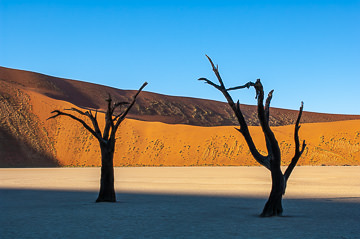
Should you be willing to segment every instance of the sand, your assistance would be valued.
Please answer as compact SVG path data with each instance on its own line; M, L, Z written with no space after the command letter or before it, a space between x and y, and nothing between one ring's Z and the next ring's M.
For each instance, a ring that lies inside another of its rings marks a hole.
M147 168L115 168L117 203L94 203L98 192L100 168L84 168L0 169L0 238L360 238L360 167L297 167L290 179L283 203L285 216L273 218L258 218L270 190L270 174L266 169L258 167L149 167Z
M126 119L121 125L118 131L114 159L115 166L258 166L259 164L254 160L242 135L231 126L206 127L183 125L171 125L158 122L148 122ZM68 102L52 99L36 92L28 91L32 106L32 112L38 117L41 128L47 132L41 142L49 142L49 146L45 146L47 153L55 158L59 166L100 166L100 148L97 140L77 122L67 117L60 117L50 120L45 120L50 116L50 112L55 109L65 109L77 107ZM314 165L318 166L325 165L330 166L349 165L356 166L360 165L360 120L350 120L334 122L302 124L299 134L301 141L305 139L307 146L302 156L297 165ZM288 166L294 154L294 141L293 137L294 125L272 127L282 153L282 163ZM266 154L265 140L261 128L256 126L249 128L255 144L262 154ZM98 113L98 119L101 130L104 126L104 113Z

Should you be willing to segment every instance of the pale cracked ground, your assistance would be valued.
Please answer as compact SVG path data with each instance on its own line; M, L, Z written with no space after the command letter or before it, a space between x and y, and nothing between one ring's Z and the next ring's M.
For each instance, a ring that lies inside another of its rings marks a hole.
M115 168L117 203L94 203L98 194L100 168L2 169L0 169L0 238L137 238L322 238L360 238L360 167L297 167L289 181L287 191L283 201L284 217L266 218L258 217L265 203L271 187L270 174L266 169L259 167L165 167L161 168Z

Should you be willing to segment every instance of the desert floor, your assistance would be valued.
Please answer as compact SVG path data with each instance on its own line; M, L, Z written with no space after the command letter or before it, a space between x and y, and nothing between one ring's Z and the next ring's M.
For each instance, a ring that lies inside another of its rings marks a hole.
M118 203L94 203L99 186L100 168L0 169L0 238L169 238L342 238L360 238L360 167L296 167L289 181L286 194L283 201L284 217L266 218L258 217L265 203L271 187L270 174L266 169L259 167L149 167L147 168L115 168L116 187Z

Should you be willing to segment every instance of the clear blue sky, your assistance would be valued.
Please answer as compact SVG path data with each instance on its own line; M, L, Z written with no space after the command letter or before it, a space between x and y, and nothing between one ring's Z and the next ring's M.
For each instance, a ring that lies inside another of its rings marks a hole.
M0 0L0 66L33 71L55 76L102 84L123 89L136 89L145 81L150 82L145 90L163 94L211 99L224 101L222 94L209 86L196 80L201 77L216 79L204 54L208 54L219 67L225 83L228 87L238 85L261 78L266 91L275 89L272 106L297 110L303 100L306 111L333 113L360 114L360 1L322 1L318 0L306 1L257 1L253 0L243 1L210 0L204 1L189 0L179 1L132 1L50 0L42 1ZM254 91L245 89L232 93L233 97L246 104L255 104Z

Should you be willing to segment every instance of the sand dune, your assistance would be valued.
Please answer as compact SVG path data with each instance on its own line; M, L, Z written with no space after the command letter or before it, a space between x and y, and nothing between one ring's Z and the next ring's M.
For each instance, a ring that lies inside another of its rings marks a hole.
M164 95L143 91L139 96L136 104L127 117L145 121L154 121L173 124L184 124L202 126L221 126L238 124L231 109L226 103L203 99ZM0 93L9 94L1 89L5 84L10 85L18 90L34 91L54 99L66 101L71 103L79 107L86 107L98 109L104 109L106 106L103 101L108 97L109 92L116 101L131 101L134 91L130 90L123 90L96 84L74 80L60 78L32 72L0 67ZM345 120L360 119L360 115L351 115L329 114L309 112L305 110L302 118L305 123L316 122L328 122ZM284 109L272 108L272 113L270 119L271 124L278 126L291 124L295 122L297 115L297 111ZM243 114L250 125L258 125L258 119L254 113L257 107L250 105L242 105Z
M115 166L166 166L233 165L244 166L257 165L252 157L242 136L232 126L212 127L204 127L184 125L171 125L158 122L147 122L128 119L121 126L118 133L115 161ZM62 109L75 107L70 103L53 99L34 92L28 92L31 99L33 112L38 116L42 126L46 129L54 147L53 155L62 166L100 166L98 142L84 129L76 122L66 117L59 117L53 120L46 121L53 109ZM303 124L300 131L300 140L306 139L308 147L300 160L298 165L360 165L360 120L325 123L319 123ZM293 134L294 126L290 125L273 128L283 153L283 163L288 164L293 155L294 147ZM257 146L265 154L266 147L260 127L255 126L249 128ZM100 126L103 125L103 114L99 113L98 117Z
M29 72L0 68L0 167L39 167L62 166L100 166L99 149L97 141L84 129L77 122L65 117L59 117L52 120L46 121L53 109L64 109L83 105L98 108L98 103L103 103L104 96L98 93L111 89L112 93L120 94L120 90L82 82L67 80ZM121 126L118 132L115 160L115 166L194 166L209 165L213 166L234 165L258 165L251 156L242 136L231 126L206 127L143 121L128 119ZM299 165L360 165L360 120L348 120L324 123L303 123L300 132L300 138L306 140L308 146L303 156L299 161ZM283 163L287 165L293 155L293 125L273 127L283 153ZM341 116L310 113L308 118L304 115L305 122L318 119L332 121L342 119L352 119L360 116ZM261 151L265 154L265 144L260 127L250 127L255 142ZM285 122L290 122L288 118L296 119L296 111L292 112L283 110ZM143 105L145 101L153 101L148 92L144 92L144 99L140 98L136 106ZM198 101L186 97L186 101L178 101L177 105L187 105ZM169 101L170 97L157 95L155 99ZM99 112L98 119L103 126L103 114ZM211 105L215 102L200 100L207 105ZM84 104L89 100L90 95L94 96L88 105ZM125 95L130 97L132 91L126 91ZM163 110L169 106L158 106ZM276 109L272 109L271 113L277 113ZM172 100L179 99L173 96ZM151 93L154 98L156 94Z

